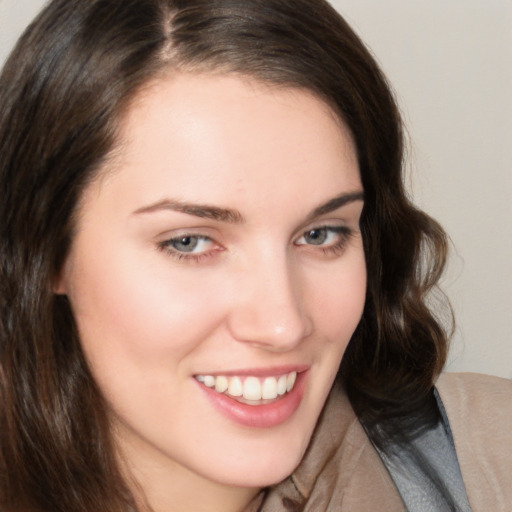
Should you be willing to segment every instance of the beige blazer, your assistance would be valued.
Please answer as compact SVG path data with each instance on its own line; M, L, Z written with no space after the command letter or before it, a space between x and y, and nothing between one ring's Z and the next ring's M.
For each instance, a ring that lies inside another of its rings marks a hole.
M305 457L294 473L283 482L268 490L265 496L261 494L246 511L275 512L293 511L316 512L405 512L405 507L397 490L386 469L357 419L346 397L341 393L332 392ZM512 382L505 379L469 373L465 374L442 374L436 385L446 409L452 430L457 454L468 497L473 512L512 512Z

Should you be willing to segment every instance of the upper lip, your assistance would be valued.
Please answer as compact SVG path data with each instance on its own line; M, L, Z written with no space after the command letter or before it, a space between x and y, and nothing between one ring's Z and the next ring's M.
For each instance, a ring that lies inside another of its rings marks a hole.
M308 370L310 366L303 364L297 365L286 365L271 367L250 368L214 371L214 372L209 371L205 372L199 372L195 375L230 376L244 376L267 377L283 375L293 372L301 373Z

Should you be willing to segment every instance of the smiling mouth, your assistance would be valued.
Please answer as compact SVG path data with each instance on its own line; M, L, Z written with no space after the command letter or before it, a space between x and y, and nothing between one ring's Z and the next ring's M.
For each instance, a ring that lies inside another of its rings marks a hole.
M210 388L218 393L227 395L238 401L251 405L263 405L280 398L290 392L294 387L297 375L296 371L281 375L266 377L246 376L200 375L196 375L195 379L207 387Z

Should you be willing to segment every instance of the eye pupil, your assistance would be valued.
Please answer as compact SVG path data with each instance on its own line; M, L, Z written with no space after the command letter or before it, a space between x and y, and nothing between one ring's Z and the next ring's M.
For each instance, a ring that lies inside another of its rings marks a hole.
M305 233L304 237L307 242L312 245L319 245L325 242L327 238L327 230L324 228L318 228L309 231Z
M181 252L191 252L197 247L198 243L198 237L190 236L186 236L181 238L173 240L172 243L173 248Z

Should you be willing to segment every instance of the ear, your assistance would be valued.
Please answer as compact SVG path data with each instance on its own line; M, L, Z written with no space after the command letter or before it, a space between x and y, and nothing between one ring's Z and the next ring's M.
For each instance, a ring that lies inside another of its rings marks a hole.
M68 295L68 278L67 280L68 274L68 261L67 257L60 269L54 277L52 281L52 290L54 294L59 295Z
M67 287L64 279L60 277L54 280L53 289L53 293L57 295L67 295Z

